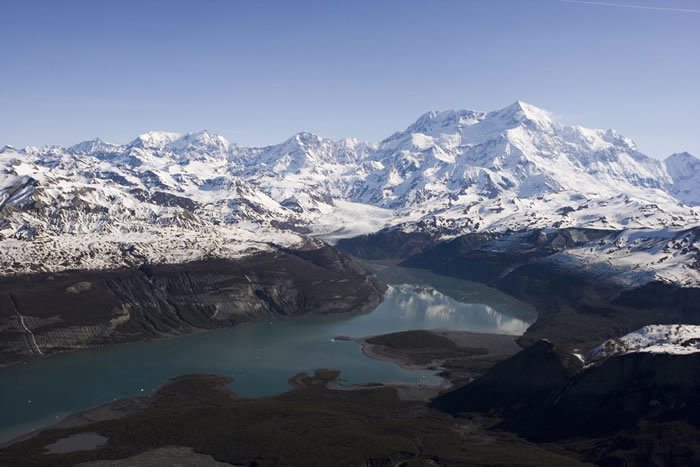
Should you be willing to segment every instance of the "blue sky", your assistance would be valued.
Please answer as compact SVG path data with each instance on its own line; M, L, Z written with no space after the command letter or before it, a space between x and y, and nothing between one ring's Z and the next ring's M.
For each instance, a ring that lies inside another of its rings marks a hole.
M353 136L375 142L406 126L428 110L456 108L494 111L519 99L547 109L566 123L617 129L637 142L642 151L657 158L684 149L700 156L700 0L611 0L607 2L575 2L555 0L371 1L334 2L252 1L18 1L0 0L0 61L0 144L26 145L71 144L98 136L110 142L125 143L149 129L188 132L208 129L242 145L273 145L304 129L331 138ZM618 4L665 9L619 7L608 4Z

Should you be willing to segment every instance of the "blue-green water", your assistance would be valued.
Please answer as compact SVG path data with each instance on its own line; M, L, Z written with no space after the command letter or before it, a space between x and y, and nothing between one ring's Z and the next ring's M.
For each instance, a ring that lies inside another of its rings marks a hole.
M293 375L319 368L338 369L347 383L388 382L417 382L436 385L440 379L431 372L406 370L392 363L366 358L357 343L333 340L335 336L360 337L410 329L454 329L496 333L521 334L537 316L532 308L506 295L478 284L435 275L425 271L376 266L380 276L391 285L383 303L370 313L333 316L312 316L263 322L241 327L217 330L183 337L95 349L57 355L23 364L0 369L0 443L39 426L56 421L66 414L125 397L149 393L169 378L188 373L212 373L234 377L232 387L239 395L255 397L276 394L289 389L287 381Z

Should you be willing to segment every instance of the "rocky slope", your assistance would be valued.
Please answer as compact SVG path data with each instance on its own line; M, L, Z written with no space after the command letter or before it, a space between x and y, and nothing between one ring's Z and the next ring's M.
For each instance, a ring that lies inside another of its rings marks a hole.
M691 432L696 432L700 422L698 407L700 400L700 375L697 371L699 352L685 354L636 352L612 356L585 367L575 356L545 341L539 341L516 355L495 365L482 377L460 388L448 392L435 399L432 405L436 408L453 413L474 411L498 413L503 419L500 427L517 431L531 439L544 440L559 440L582 435L588 437L607 436L620 430L628 430L628 449L636 444L633 440L641 438L647 424L669 428L670 422L687 423L695 427ZM648 457L656 450L663 450L665 445L657 441L649 447ZM599 450L605 450L604 443L600 443ZM614 438L610 437L606 441L614 444Z
M583 365L578 358L557 348L548 341L541 340L526 349L507 359L494 365L485 375L473 382L462 387L448 392L435 399L432 404L435 408L455 413L470 411L487 411L494 408L509 409L516 407L520 410L525 407L552 404L567 385L572 377L582 371Z
M369 311L381 302L385 286L374 275L348 256L329 246L258 253L235 260L218 259L169 265L143 265L139 268L120 269L103 271L75 271L15 276L0 278L0 364L53 352L107 344L163 337L262 320L313 313L320 314Z

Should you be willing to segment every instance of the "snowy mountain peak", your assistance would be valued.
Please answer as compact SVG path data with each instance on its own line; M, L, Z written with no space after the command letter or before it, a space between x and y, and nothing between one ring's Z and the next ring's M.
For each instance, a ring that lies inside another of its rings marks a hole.
M289 139L295 141L302 145L313 145L317 144L322 141L322 138L312 133L308 132L300 132Z
M171 143L181 137L179 133L156 131L150 131L141 135L140 135L128 145L132 147L138 147L148 149L161 149L168 144Z
M687 152L675 153L665 159L665 163L670 176L676 181L688 179L691 179L700 174L700 159L699 159Z
M166 144L168 148L176 152L185 151L198 151L215 152L221 154L226 152L231 148L232 144L222 136L208 132L207 130L203 130L195 133L189 133L174 140Z
M672 194L678 199L686 204L697 205L700 201L700 159L686 152L674 154L668 157L664 162L669 175L673 181Z
M468 110L447 110L443 111L432 111L425 114L420 117L404 131L395 133L384 141L385 142L397 139L403 136L417 133L433 137L439 136L441 134L456 133L460 131L462 127L472 125L481 121L484 117L486 113Z
M94 139L81 142L68 148L68 151L73 154L93 154L119 151L121 147L114 144L105 142L99 138L94 138Z
M501 118L507 120L512 120L517 122L521 122L525 120L529 120L544 123L550 123L553 121L549 112L545 110L519 100L503 109L488 113L486 118Z
M680 153L675 153L669 156L665 159L666 163L677 164L681 164L690 166L695 167L700 166L700 159L691 154L687 152L682 152Z
M551 117L549 112L521 101L516 102L502 109L488 113L470 110L456 110L432 111L425 114L420 117L404 131L395 133L390 137L382 141L382 145L395 147L398 142L409 138L415 141L414 135L419 134L435 139L441 139L449 143L455 143L459 140L466 145L480 144L490 139L504 135L506 131L528 124L536 128L550 132L558 125Z

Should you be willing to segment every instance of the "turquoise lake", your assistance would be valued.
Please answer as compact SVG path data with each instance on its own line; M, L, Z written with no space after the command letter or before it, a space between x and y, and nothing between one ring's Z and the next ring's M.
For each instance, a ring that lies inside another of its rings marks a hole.
M441 380L431 372L406 370L394 364L365 357L357 343L333 340L335 336L360 337L410 329L446 329L519 335L536 319L536 313L533 308L503 293L476 283L436 275L426 271L373 264L377 274L390 285L383 303L370 313L329 316L310 316L261 322L246 326L205 332L182 337L94 349L56 355L26 363L0 369L0 443L37 428L59 420L67 414L124 397L148 394L169 378L188 373L212 373L233 377L232 390L243 396L257 397L276 394L289 389L287 379L300 372L310 372L317 368L340 369L345 384L376 382L401 382L438 384Z

